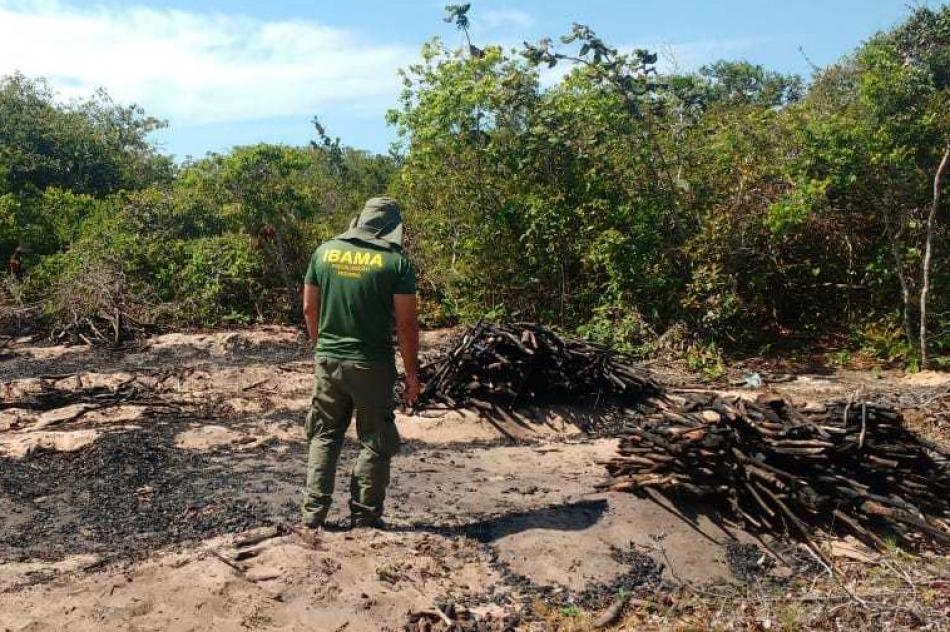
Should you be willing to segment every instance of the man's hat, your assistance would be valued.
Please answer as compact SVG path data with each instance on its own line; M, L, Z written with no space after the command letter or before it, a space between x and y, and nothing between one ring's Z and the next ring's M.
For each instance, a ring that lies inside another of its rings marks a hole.
M338 236L338 239L355 239L388 248L401 248L403 240L403 226L400 210L396 201L392 198L383 196L369 199L364 206L360 214L351 222L349 230Z

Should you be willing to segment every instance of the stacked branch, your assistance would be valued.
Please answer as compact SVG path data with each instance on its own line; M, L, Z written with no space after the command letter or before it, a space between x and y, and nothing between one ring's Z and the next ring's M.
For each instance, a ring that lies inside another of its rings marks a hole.
M950 469L946 453L921 441L904 428L899 411L870 403L837 402L798 409L782 399L761 397L754 403L737 398L697 397L690 400L669 396L658 402L658 411L641 419L629 420L622 431L617 456L606 464L611 478L608 489L644 493L648 490L686 493L700 497L726 501L733 514L755 529L785 531L807 540L816 527L851 533L880 549L884 547L883 532L914 545L924 541L950 545Z
M147 290L140 288L132 289L126 281L125 275L117 263L104 261L94 262L90 261L58 280L52 292L45 302L44 307L50 326L50 339L55 342L77 344L117 346L124 342L145 337L155 331L153 323L153 310L146 296Z
M52 327L49 336L50 340L57 343L86 344L91 346L108 345L115 346L131 340L143 339L155 332L157 328L153 325L137 321L134 317L116 307L111 314L97 314L86 316L72 315L71 321L58 323Z
M488 403L494 406L510 407L532 403L554 403L575 402L588 397L596 398L609 396L630 401L639 401L660 392L660 388L645 371L629 363L608 349L580 340L562 337L550 330L532 323L516 323L509 325L496 325L482 322L466 332L455 346L438 362L423 369L423 378L425 385L418 404L423 407L441 403L454 408Z

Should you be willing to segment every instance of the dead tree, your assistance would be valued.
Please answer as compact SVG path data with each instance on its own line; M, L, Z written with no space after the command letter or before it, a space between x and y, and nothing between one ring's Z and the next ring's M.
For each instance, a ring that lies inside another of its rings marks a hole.
M950 158L950 141L945 148L942 158L935 175L933 187L933 198L927 222L924 254L922 264L922 279L920 297L920 346L921 368L927 368L929 360L928 355L927 342L928 299L930 287L930 271L933 247L933 242L936 229L936 220L940 202L941 187L943 174Z

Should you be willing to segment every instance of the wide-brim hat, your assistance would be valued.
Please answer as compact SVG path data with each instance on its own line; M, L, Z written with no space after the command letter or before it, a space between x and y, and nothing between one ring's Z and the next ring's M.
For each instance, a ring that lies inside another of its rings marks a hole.
M385 247L392 247L401 248L403 241L403 226L400 209L396 201L392 198L383 196L369 199L358 216L352 220L349 230L338 236L339 239L356 239Z

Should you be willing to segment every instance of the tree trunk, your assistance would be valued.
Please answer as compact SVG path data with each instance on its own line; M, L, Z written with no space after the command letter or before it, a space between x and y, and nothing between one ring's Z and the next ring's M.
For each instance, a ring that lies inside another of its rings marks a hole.
M912 323L912 311L913 307L910 286L904 268L904 264L900 248L900 239L903 229L900 230L891 237L891 249L896 271L900 284L902 296L903 312L903 322L905 334L909 346L912 350L917 344Z
M950 142L948 142L934 178L932 205L928 216L924 256L922 266L922 278L920 298L920 342L921 368L928 368L929 360L927 353L927 322L928 318L927 305L930 283L930 270L933 241L936 228L936 219L940 201L941 182L944 171L950 158Z

